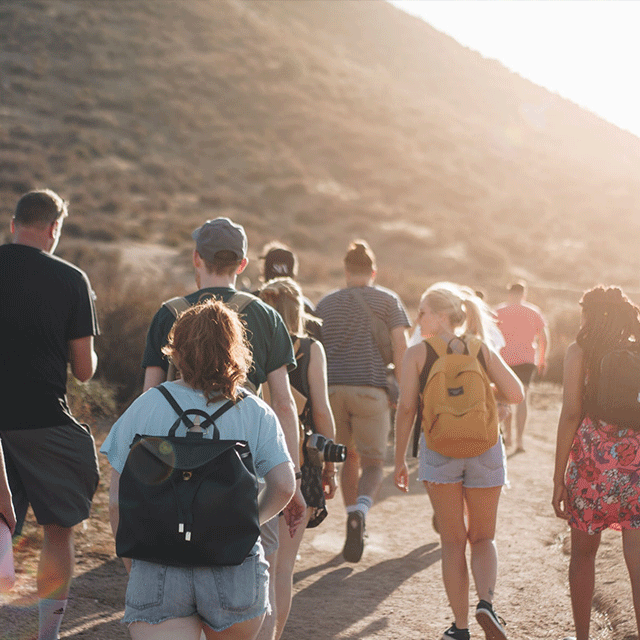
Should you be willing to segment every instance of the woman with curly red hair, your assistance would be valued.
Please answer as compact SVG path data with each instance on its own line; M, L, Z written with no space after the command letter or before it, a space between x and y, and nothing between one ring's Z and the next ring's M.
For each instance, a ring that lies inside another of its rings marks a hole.
M211 415L229 399L235 406L215 420L221 438L246 441L250 449L257 477L264 480L265 487L258 499L260 525L276 516L288 503L295 489L294 470L282 430L272 409L255 395L241 393L252 359L243 324L237 314L220 301L209 299L188 309L177 318L163 352L170 357L180 372L180 379L161 384L182 409L197 409ZM123 558L130 573L126 594L125 622L133 640L200 640L202 633L209 640L254 640L269 607L267 567L262 542L259 538L250 553L240 565L186 566ZM119 481L135 434L166 435L176 418L176 410L156 388L151 388L134 401L113 426L101 449L107 456L112 467L110 499L110 519L115 536L120 516ZM213 438L213 428L203 432L203 438ZM181 424L177 435L183 435L187 430Z
M588 640L591 608L595 581L595 559L603 529L609 528L622 531L623 552L631 582L634 607L639 633L640 626L640 425L614 424L604 418L596 400L600 379L602 357L611 351L624 349L640 353L640 311L619 288L598 286L586 292L581 299L582 319L576 341L568 347L564 363L563 404L558 427L552 504L557 516L567 520L571 528L571 553L569 577L573 614L577 640Z

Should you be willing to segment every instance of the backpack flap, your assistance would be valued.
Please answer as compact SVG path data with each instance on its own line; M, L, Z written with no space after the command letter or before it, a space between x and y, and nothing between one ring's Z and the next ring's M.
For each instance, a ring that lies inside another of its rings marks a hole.
M171 565L190 566L234 565L242 562L251 551L260 533L257 504L258 485L251 455L245 442L203 439L198 441L179 438L142 436L132 447L121 475L119 488L120 517L116 540L116 551L118 555Z
M260 533L257 498L258 486L252 456L246 441L201 438L202 433L189 433L187 437L136 435L120 477L119 490L119 524L116 536L116 555L170 565L189 566L237 565L242 563L253 547ZM198 414L198 409L180 413L177 424L187 415ZM212 421L217 414L206 418Z

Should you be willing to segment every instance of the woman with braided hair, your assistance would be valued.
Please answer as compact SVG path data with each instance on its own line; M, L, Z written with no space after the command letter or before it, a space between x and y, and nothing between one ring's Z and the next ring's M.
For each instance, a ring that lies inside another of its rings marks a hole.
M596 401L602 356L619 348L640 352L640 311L619 288L598 286L586 292L581 299L582 313L581 326L575 342L568 347L564 363L563 404L558 426L552 503L557 516L567 520L571 528L571 556L569 568L569 579L576 640L588 640L591 608L595 581L595 559L603 529L609 528L622 531L623 552L630 578L637 625L640 633L640 473L640 424L635 428L611 424L600 417Z

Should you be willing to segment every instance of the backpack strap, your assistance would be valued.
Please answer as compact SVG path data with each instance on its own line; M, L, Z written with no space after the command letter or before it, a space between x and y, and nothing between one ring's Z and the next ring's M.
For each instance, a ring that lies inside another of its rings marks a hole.
M187 429L188 430L193 427L193 423L185 416L182 409L173 396L166 388L163 384L154 387L159 391L160 391L165 398L172 407L177 414L181 417Z
M159 390L172 407L179 417L172 426L169 432L169 436L174 436L177 428L182 420L188 431L194 426L193 422L188 419L187 415L198 415L205 418L205 421L199 425L203 430L207 428L211 425L214 427L214 438L218 440L220 436L219 431L215 423L216 420L248 395L243 392L238 392L238 398L235 402L230 399L211 415L199 409L183 410L172 395L163 384L154 387Z
M162 302L162 307L168 309L175 319L192 305L183 297L175 297ZM177 370L175 365L169 357L169 364L167 372L167 381L172 381L176 379Z
M297 366L289 375L291 384L295 388L306 398L309 398L310 394L308 378L308 370L310 359L312 339L305 337L295 337L293 343L295 357Z
M419 393L422 394L426 386L427 380L431 369L436 360L440 357L434 348L429 339L424 340L427 352L425 363L419 375ZM412 453L413 457L417 457L418 452L419 440L421 432L422 412L422 404L419 398L418 407L414 424L413 441L413 449ZM445 353L446 349L445 341L440 340L441 344L445 346Z
M236 291L224 304L239 314L252 302L256 300L256 296L244 291Z
M352 287L350 290L361 307L366 313L370 322L370 331L375 344L383 360L386 365L387 356L385 353L389 345L384 343L385 338L376 331L377 324L384 325L389 344L391 340L390 334L388 328L382 319L377 316L369 304L366 300L364 295L360 289L356 287ZM393 357L393 353L391 352L391 358Z
M176 319L179 314L188 309L191 305L186 298L182 297L175 297L170 299L163 302L162 306L168 309Z

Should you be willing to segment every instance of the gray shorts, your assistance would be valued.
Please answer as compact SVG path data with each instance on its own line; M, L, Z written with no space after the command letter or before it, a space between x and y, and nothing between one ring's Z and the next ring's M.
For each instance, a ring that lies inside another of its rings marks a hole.
M441 484L450 484L462 482L463 486L469 488L486 488L506 485L506 454L501 436L495 445L481 455L469 458L453 458L442 455L427 448L423 433L420 439L419 467L418 480Z
M221 631L237 623L262 616L268 610L268 565L258 543L242 564L237 566L189 567L174 567L134 559L126 591L124 623L143 622L158 624L170 619L198 615L206 625L216 631Z
M30 503L37 521L41 525L54 524L68 529L89 517L92 499L99 482L99 470L94 440L87 426L74 424L64 426L36 429L4 431L0 433L7 465L7 471L16 511L25 511Z
M268 557L272 555L278 550L279 544L279 520L281 516L276 516L260 526L260 538L264 552L265 557Z

